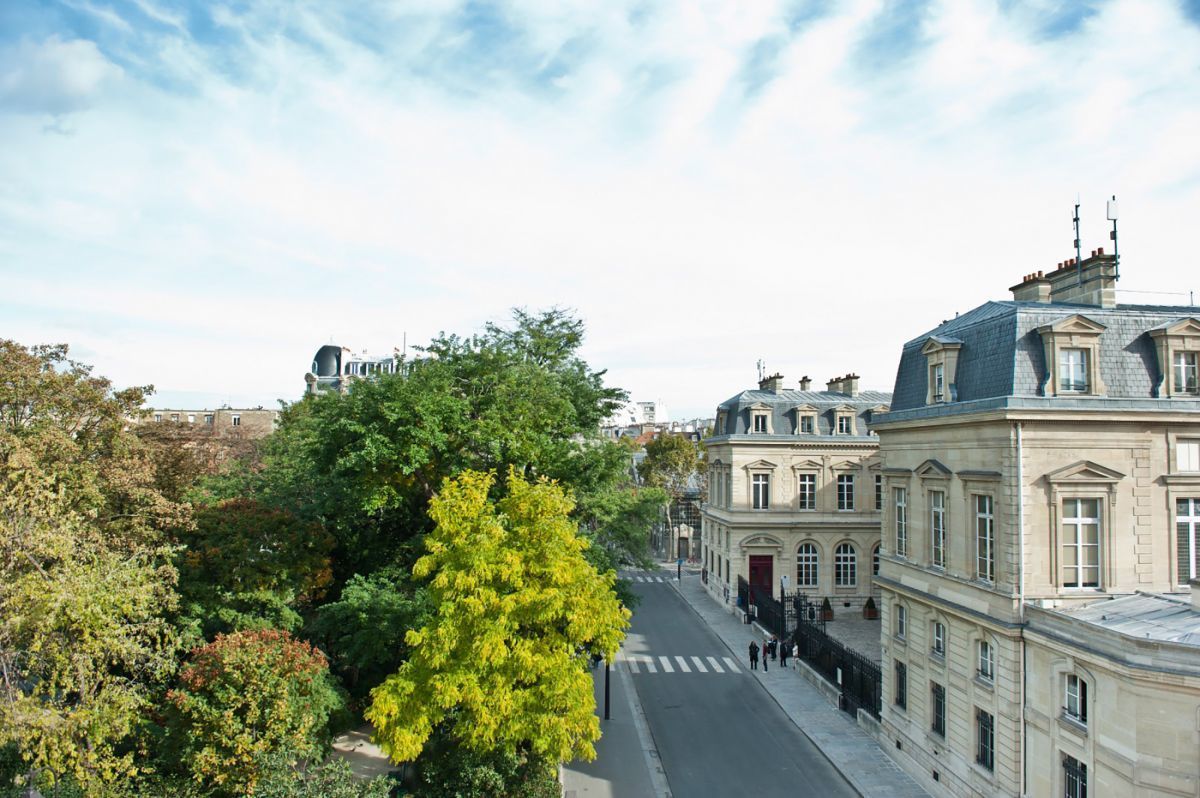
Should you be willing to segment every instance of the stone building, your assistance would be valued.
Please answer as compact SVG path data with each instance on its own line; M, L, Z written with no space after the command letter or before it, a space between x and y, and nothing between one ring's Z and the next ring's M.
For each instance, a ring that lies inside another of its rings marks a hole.
M311 371L305 374L306 393L314 394L326 391L344 392L348 389L353 380L379 373L393 373L398 367L396 352L382 356L369 356L365 353L355 353L346 347L330 344L319 348L313 358Z
M865 600L872 595L883 497L877 438L871 433L870 423L890 405L890 393L858 390L859 377L852 374L829 381L826 390L812 390L809 378L801 379L798 389L785 389L779 374L761 381L758 390L743 391L717 407L714 435L705 441L708 464L708 498L702 509L703 564L709 573L707 587L720 601L736 594L738 576L746 578L751 585L777 592L784 576L790 591L798 590L817 600L828 597L835 612L861 612Z
M200 431L206 431L217 437L261 438L270 434L278 424L279 410L261 408L243 409L223 407L215 409L187 409L153 408L146 410L143 415L129 419L134 424L161 423L187 425Z
M1200 397L1197 386L1200 315L1196 308L1116 304L1117 261L1099 250L1080 263L1068 262L1049 274L1034 273L1012 288L1014 300L987 302L904 345L890 411L872 420L879 438L885 496L879 586L882 594L883 748L937 796L1196 796L1200 781L1200 617L1185 592L1200 563Z

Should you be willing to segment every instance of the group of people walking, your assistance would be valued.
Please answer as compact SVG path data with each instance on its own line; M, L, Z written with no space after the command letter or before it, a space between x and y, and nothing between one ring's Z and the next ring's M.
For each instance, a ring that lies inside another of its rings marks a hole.
M778 660L781 667L787 667L787 661L790 656L793 660L793 669L799 653L797 644L793 644L789 647L786 641L782 642L773 634L769 640L764 638L761 647L753 639L749 645L749 656L751 670L758 670L760 651L762 655L762 670L767 673L769 661Z

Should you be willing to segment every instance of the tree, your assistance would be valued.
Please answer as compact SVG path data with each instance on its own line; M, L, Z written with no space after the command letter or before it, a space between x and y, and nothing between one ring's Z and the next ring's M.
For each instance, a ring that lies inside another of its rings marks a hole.
M439 724L452 720L452 737L472 751L523 754L550 768L575 757L594 758L593 742L599 737L591 680L585 664L592 650L611 658L622 639L630 614L617 603L612 591L615 575L597 573L582 555L587 545L569 517L574 504L561 487L545 479L529 482L514 468L508 473L507 494L496 502L489 498L495 475L469 471L446 481L429 509L436 528L425 538L426 555L416 562L414 576L429 580L429 593L435 610L427 626L407 633L411 657L373 693L368 715L382 748L396 761L415 760Z
M319 753L330 714L342 704L328 671L326 659L319 651L279 630L256 630L218 636L213 642L193 651L176 688L167 695L176 712L170 722L180 759L197 783L212 785L232 797L251 793L267 768L268 757L284 752L301 758Z
M138 733L157 689L170 675L179 642L164 617L175 606L175 575L162 542L162 529L187 522L187 508L157 490L153 461L139 441L126 430L126 417L136 412L147 389L113 390L109 381L91 375L89 368L68 359L66 346L23 347L9 340L0 345L0 502L0 745L15 744L25 762L48 773L53 781L69 776L91 791L137 770L143 758Z
M638 466L638 472L645 484L663 489L671 499L666 505L666 522L668 530L673 528L671 509L672 505L684 499L689 494L689 489L693 491L702 485L703 475L703 457L699 448L689 439L681 435L661 434L646 444L646 457Z
M236 499L196 510L194 527L177 531L176 540L181 545L177 558L185 614L199 620L206 635L245 628L262 627L294 630L302 622L297 610L320 598L331 580L330 561L333 539L319 523L302 520L289 512L267 507L252 499Z

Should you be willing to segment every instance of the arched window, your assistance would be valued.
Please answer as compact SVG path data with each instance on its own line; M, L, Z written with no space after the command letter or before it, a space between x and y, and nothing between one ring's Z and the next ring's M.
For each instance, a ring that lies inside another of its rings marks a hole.
M872 556L872 573L873 577L877 577L880 572L880 544L876 544L873 549Z
M819 556L815 545L811 543L804 543L798 548L796 561L797 567L796 587L801 588L814 588L818 586L819 566Z
M843 543L838 545L835 552L835 587L856 587L857 573L857 556L854 547L849 543Z

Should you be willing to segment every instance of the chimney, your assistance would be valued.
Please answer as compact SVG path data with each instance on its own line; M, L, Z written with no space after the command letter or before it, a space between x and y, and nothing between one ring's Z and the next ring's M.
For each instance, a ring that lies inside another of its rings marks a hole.
M1024 276L1021 283L1010 287L1015 301L1027 301L1043 303L1049 303L1051 299L1051 282L1044 277L1043 272L1040 270Z
M859 392L858 383L859 385L859 375L853 373L849 373L843 378L842 387L842 392L847 394L852 397L856 397Z
M800 378L800 384L799 391L809 391L811 386L811 379L806 375Z
M783 382L784 378L781 374L777 373L767 377L759 382L759 389L765 391L769 391L778 395L782 393L784 389Z
M1070 259L1044 278L1050 282L1050 302L1089 305L1108 308L1116 306L1115 288L1118 277L1116 256L1107 254L1102 248L1092 251L1089 257L1077 263L1074 259Z
M834 393L842 393L842 385L843 377L837 377L827 381L827 392Z

